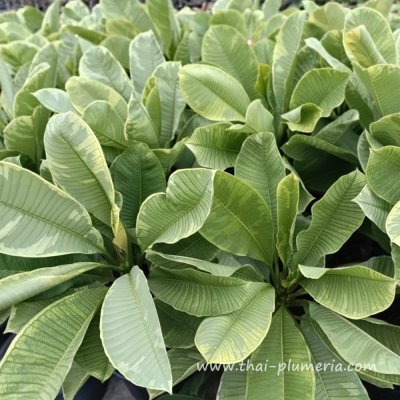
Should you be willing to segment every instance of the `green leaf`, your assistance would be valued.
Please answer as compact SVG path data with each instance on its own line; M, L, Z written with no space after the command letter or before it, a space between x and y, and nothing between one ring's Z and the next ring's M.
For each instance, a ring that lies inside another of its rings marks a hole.
M400 107L396 100L400 93L400 87L397 83L400 76L400 66L396 65L387 64L385 65L375 65L366 69L357 72L361 82L365 88L370 99L368 105L375 115L375 119L379 119L383 116L400 112Z
M365 177L360 171L355 171L340 178L332 185L321 199L312 206L312 221L310 226L307 230L300 232L297 238L297 251L294 256L294 265L302 264L303 265L315 266L324 255L331 254L339 250L351 235L355 231L359 228L364 218L364 214L357 204L352 201L360 192L365 184Z
M198 366L203 363L203 359L197 351L189 349L170 349L168 352L168 357L170 361L171 367L173 386L178 384L187 378L198 370ZM157 391L149 390L150 400L162 393L161 391Z
M400 201L395 204L395 205L391 210L388 215L386 221L386 231L391 241L396 244L400 246Z
M100 82L114 89L127 101L129 100L132 90L132 83L122 66L107 48L100 46L93 46L84 53L79 64L79 75L84 78L92 79Z
M153 28L153 25L149 15L144 5L137 0L120 0L116 3L115 0L101 0L100 3L101 9L105 17L111 19L120 18L125 19L129 19L135 27L141 31L147 31Z
M385 64L386 62L376 46L365 25L361 25L353 28L344 34L344 46L349 58L352 62L360 64L362 67L367 68L375 64Z
M294 247L294 234L297 214L299 213L300 187L300 182L298 177L293 172L279 182L277 189L277 240L276 247L280 258L285 266L293 253Z
M385 146L389 146L391 145L396 146L400 146L400 113L396 113L385 116L370 125L369 130L374 139L375 139L380 143Z
M210 213L213 190L213 171L198 169L193 169L189 170L180 170L170 176L166 193L160 193L154 194L147 198L142 205L139 212L137 222L137 237L140 245L144 250L155 243L176 243L181 239L189 236L198 231L203 225L205 220Z
M272 225L272 229L275 234L276 232L275 226L277 221L277 202L276 193L279 182L285 177L285 169L273 134L264 132L258 133L251 136L245 141L243 145L235 166L235 175L248 184L259 193L269 207L273 216Z
M15 117L27 115L28 116L32 115L34 110L40 105L39 101L34 97L32 93L36 92L37 90L41 89L47 85L46 81L51 69L49 64L45 63L42 63L32 70L26 80L23 86L16 94L14 100L14 115Z
M292 109L308 103L312 103L318 106L322 109L322 117L328 117L334 108L338 107L344 100L346 86L349 78L349 74L344 72L339 71L332 68L321 68L319 69L313 69L305 74L303 76L297 84L293 92L290 103Z
M111 35L107 37L104 41L102 41L101 45L109 49L114 56L121 64L126 70L129 70L129 48L131 40L124 36L116 34L115 35Z
M251 354L260 344L264 339L267 334L271 322L272 314L275 308L275 292L272 286L262 283L258 284L254 284L250 287L250 291L242 307L234 312L223 316L209 317L202 321L197 331L195 338L195 342L196 346L205 359L207 363L222 364L231 364L239 362L243 360Z
M387 146L379 149L371 149L371 151L366 170L368 185L373 192L390 204L395 204L400 198L400 187L397 183L397 178L400 171L400 148L393 146Z
M247 371L243 368L241 371L240 365L233 366L233 369L228 369L223 372L218 390L217 397L218 400L242 400L246 398Z
M107 381L114 371L114 369L104 352L100 336L100 330L99 326L100 322L100 314L98 313L93 319L90 324L83 341L75 357L75 361L89 374L102 382Z
M163 335L164 341L167 347L180 348L189 348L194 347L194 340L197 329L202 320L203 319L179 311L167 304L155 298L155 304Z
M102 309L100 326L101 332L101 337L105 351L112 364L132 383L152 389L165 390L172 393L172 379L170 365L164 343L154 303L147 286L146 279L142 271L136 265L129 273L115 280L105 298Z
M37 91L32 94L34 95L41 104L49 110L58 113L69 112L67 111L76 112L69 98L68 94L64 91L60 89L52 88L45 88Z
M82 119L89 125L101 145L118 149L125 150L129 144L124 132L124 122L120 117L113 106L105 101L99 100L91 103L87 106L82 115Z
M202 259L199 259L177 255L167 254L156 252L152 250L148 250L146 254L146 258L154 264L158 266L166 268L181 269L185 269L189 268L194 267L199 270L204 271L216 276L232 276L239 269L243 267L239 262L236 266L230 265L224 265L224 264L206 261Z
M300 11L289 16L284 23L277 36L273 55L272 74L272 90L278 114L283 113L287 108L292 90L296 56L299 49L305 20L305 14Z
M70 97L72 104L79 113L82 114L87 106L91 103L97 100L101 100L109 102L115 109L122 120L125 121L127 116L127 104L122 96L112 88L102 83L92 79L81 77L72 77L66 83L65 88Z
M372 9L363 7L355 10L347 14L344 27L344 46L347 55L352 62L357 62L362 66L367 67L373 64L397 64L396 56L397 52L390 27L386 19L378 12ZM370 46L366 47L367 42L371 44L375 51L373 52L380 56L381 60L374 60ZM351 35L354 35L354 39L350 41Z
M297 161L308 161L324 157L327 153L335 157L353 164L358 164L358 159L354 153L335 144L330 143L318 136L294 135L282 147L285 154Z
M214 11L209 21L209 26L216 25L226 25L231 26L244 35L247 33L246 23L243 14L236 10L232 9L227 9L223 10Z
M2 105L5 111L9 117L13 117L13 107L15 94L16 90L11 74L6 65L2 57L0 55L0 75L1 95L1 99Z
M52 117L47 125L44 140L48 164L53 177L59 186L72 195L96 217L101 221L117 230L119 209L115 203L115 195L112 180L101 147L94 134L86 123L73 113L64 113Z
M197 128L189 139L185 143L187 146L195 156L198 164L204 167L224 170L225 168L233 167L235 163L243 142L248 135L244 133L231 132L227 131L230 125L229 123L216 123L218 124L209 125Z
M92 269L101 267L103 265L96 263L86 263L82 262L45 268L39 268L32 271L24 272L6 277L0 280L0 310L6 309L11 306L43 292L71 279Z
M371 269L389 277L393 278L394 276L394 263L391 257L390 256L382 255L384 256L379 256L373 257L366 261L362 263L360 263L361 265Z
M164 57L153 31L149 31L137 35L132 41L129 48L130 70L131 79L133 80L133 84L135 89L138 94L142 93L148 79L153 73L156 68L165 61Z
M211 25L204 36L202 43L202 61L215 66L221 69L233 77L240 82L250 98L253 99L258 97L255 87L258 73L257 62L254 53L248 44L246 38L233 27L226 25Z
M189 237L181 240L173 244L157 244L153 247L156 251L174 255L187 257L205 260L209 261L215 258L216 255L219 250L214 246L202 237L199 233L195 233Z
M373 222L384 232L386 232L385 224L392 206L379 197L374 194L367 185L366 185L359 194L354 200L360 207L363 211L367 218Z
M0 364L0 394L3 398L14 397L16 393L27 398L41 398L45 400L54 400L71 366L75 355L82 341L89 324L104 297L105 287L77 292L52 304L37 315L21 330L12 343Z
M289 361L293 365L298 364L300 369L303 364L311 364L311 357L308 348L302 335L288 312L282 307L273 315L271 326L266 337L260 346L253 354L250 361L253 366L259 366L263 367L267 361L269 367L259 370L254 370L250 369L247 373L247 384L246 399L250 400L252 399L265 398L266 393L273 398L289 400L301 399L308 400L314 400L315 384L315 378L312 370L305 369L296 371L286 368L278 374L278 368L287 367Z
M76 395L89 378L90 376L84 369L80 367L78 363L74 362L73 363L64 381L62 388L62 392L64 400L74 400Z
M186 105L186 103L181 94L178 75L180 68L180 62L166 62L157 67L153 75L155 79L160 102L160 114L159 118L161 119L160 130L160 142L162 147L168 144L172 139L178 127L180 117Z
M58 298L53 299L47 299L31 301L22 302L12 306L10 316L6 326L5 333L17 333L33 318L40 312Z
M204 316L227 314L239 309L243 305L249 290L252 284L243 280L231 277L222 277L214 276L210 274L190 269L182 270L175 270L160 268L155 268L150 275L149 284L151 290L157 298L173 307L177 310L199 317Z
M40 164L44 152L43 141L43 136L48 117L48 112L42 106L38 106L33 112L32 116L20 116L12 120L4 129L4 142L8 150L18 151L22 154L27 155L36 165Z
M116 158L111 167L111 172L116 190L122 194L123 198L123 202L121 212L121 218L127 228L132 228L136 226L136 219L141 205L147 197L155 193L164 192L166 188L165 177L162 167L158 159L146 144L137 142Z
M106 35L95 30L76 25L65 25L63 29L67 31L72 33L78 37L83 39L96 45L101 43L106 37Z
M244 125L235 125L228 129L231 131L247 133L270 132L274 132L273 121L273 117L271 113L265 108L260 100L254 100L248 107L246 113L245 121L246 121Z
M312 132L315 128L320 118L322 117L323 111L320 107L312 103L306 103L286 113L281 115L281 116L285 121L291 131L296 131L308 133Z
M171 0L148 0L146 4L158 36L163 45L163 49L168 58L172 59L178 44L181 33L180 26L176 17L175 11Z
M239 179L227 173L219 171L215 174L214 183L214 191L212 207L208 217L200 232L206 239L221 249L237 255L247 256L262 261L271 267L274 251L274 234L272 230L267 228L271 226L272 222L272 217L271 210L256 191ZM220 232L224 232L223 236Z
M155 123L150 116L149 112L145 106L137 97L135 93L133 93L128 105L128 114L125 126L125 131L128 139L140 141L148 144L150 148L160 148L160 135L159 130Z
M100 253L104 251L102 239L100 233L92 227L90 217L84 208L71 197L35 174L27 170L8 163L0 162L0 219L2 228L0 235L0 252L16 256L33 257L49 256L73 253Z
M379 341L343 317L313 302L309 304L309 310L311 318L316 321L334 348L344 360L351 364L370 365L374 367L374 371L378 373L389 374L399 374L400 368L400 356L391 350ZM357 343L357 346L349 346L349 343Z
M180 71L180 82L182 94L186 101L193 110L205 118L215 121L245 121L245 116L250 100L240 83L232 77L223 71L215 67L206 65L195 64L182 67Z
M337 357L321 339L313 328L312 324L307 320L302 320L301 325L301 329L311 352L313 363L315 367L316 386L315 400L330 400L336 398L340 398L364 400L369 400L368 394L356 372L348 369L348 365L341 360L337 360ZM328 365L332 368L324 368L323 365ZM319 364L322 368L316 368ZM340 368L340 374L336 371Z
M369 316L383 311L391 305L395 297L396 291L396 281L369 268L362 266L358 266L342 267L330 269L314 267L308 267L300 265L299 270L306 279L301 279L300 283L303 287L317 302L334 311L349 318L356 319L365 318Z

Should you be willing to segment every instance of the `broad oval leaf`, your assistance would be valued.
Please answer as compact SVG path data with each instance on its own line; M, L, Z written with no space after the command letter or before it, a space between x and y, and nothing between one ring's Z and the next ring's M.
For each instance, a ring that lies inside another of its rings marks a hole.
M271 323L272 313L275 308L275 292L272 286L262 283L258 284L254 283L250 288L247 298L241 308L227 315L206 318L201 323L197 331L195 338L195 343L197 348L203 356L207 363L220 364L231 364L240 362L250 355L260 344L266 336Z
M179 62L165 62L157 67L153 75L155 79L157 91L159 96L160 106L160 112L159 116L160 122L160 137L159 137L162 148L163 147L169 144L177 130L180 117L186 105L186 103L181 94L181 90L179 84L179 79L178 74L181 67Z
M93 79L81 77L72 77L67 82L65 86L67 92L73 105L78 112L82 114L87 106L91 103L97 100L101 100L109 102L115 109L123 121L125 121L127 117L127 104L123 97L120 94L110 87Z
M271 267L274 251L274 236L271 210L257 192L241 180L227 173L217 171L214 180L214 191L212 207L208 217L200 232L206 239L221 249L237 255L248 256L266 263Z
M146 258L157 266L168 268L185 269L193 267L199 270L204 271L216 276L233 276L237 270L243 267L239 262L237 265L226 265L195 258L178 255L160 253L149 249L146 253Z
M91 103L86 107L82 115L82 119L89 125L101 145L124 150L128 147L129 142L125 136L124 127L124 122L111 104L105 101L99 100Z
M51 111L58 113L69 112L76 112L69 98L68 94L64 91L60 89L52 88L45 88L37 91L33 93L33 96L37 98L44 107Z
M301 329L311 352L312 359L315 366L320 365L329 365L333 368L315 368L316 386L315 400L330 400L334 398L342 398L362 400L369 400L368 394L356 372L347 367L349 366L342 360L337 360L337 357L318 335L311 323L306 319L301 321ZM336 372L340 370L340 373Z
M247 43L246 38L233 27L226 25L211 25L204 36L202 43L202 61L208 64L215 65L229 74L242 84L248 95L252 99L258 97L255 88L258 72L256 59L254 53L251 48Z
M261 370L250 369L247 373L247 383L246 400L260 399L265 397L266 392L270 396L275 399L293 400L297 399L308 400L314 400L315 384L315 379L313 371L308 369L300 370L292 370L286 368L278 374L278 368L291 362L292 365L299 365L299 369L304 364L310 365L311 361L311 356L304 339L301 333L287 310L282 307L273 315L271 326L266 337L260 346L253 354L250 361L253 366L264 366L267 361L268 367Z
M386 115L400 112L400 106L397 102L400 92L400 86L399 82L400 74L400 65L384 64L379 64L357 72L358 77L365 88L370 99L368 102L368 106L373 112L375 121L376 120ZM361 94L365 95L362 89Z
M22 394L24 398L51 400L55 398L72 364L75 355L83 339L90 322L104 297L106 291L105 287L78 292L53 303L38 314L21 330L12 343L0 364L0 397L5 398L15 397L15 393ZM25 377L21 381L21 376Z
M218 68L211 66L194 64L184 66L180 72L180 82L182 94L186 101L193 110L205 118L215 121L245 121L245 117L247 108L250 103L250 99L241 85L237 80Z
M162 0L148 0L147 4L148 11L154 24L154 29L163 45L164 53L171 59L172 59L178 44L181 33L181 28L174 10L173 3L169 0L168 1Z
M79 74L81 77L93 79L102 83L116 90L127 101L129 100L132 90L132 83L124 69L112 54L106 47L98 46L93 46L84 53L79 64Z
M310 226L307 230L300 232L297 238L297 251L294 256L294 266L299 264L306 265L315 266L324 255L333 253L339 249L351 235L361 224L364 218L364 214L357 204L352 201L360 192L365 184L365 177L361 172L356 171L340 178L330 187L321 200L315 203L312 208L312 221Z
M223 373L220 381L220 385L218 389L217 400L242 400L246 398L247 378L247 373L244 368L240 369L240 364L231 369L226 369Z
M301 39L305 21L305 16L304 12L295 12L286 19L277 36L273 54L272 75L272 82L271 80L273 94L278 113L282 113L286 111L289 101L293 86L293 79L296 55L300 47Z
M155 243L163 242L166 243L174 243L197 232L203 225L210 211L213 192L213 171L198 169L182 170L176 172L170 177L166 193L153 194L145 200L140 209L137 221L137 236L140 246L145 249Z
M165 61L165 59L155 36L153 31L147 31L149 32L144 32L136 36L132 41L129 48L130 70L131 79L133 80L133 84L135 89L138 94L141 94L149 77L151 76L156 68Z
M83 341L75 357L76 362L89 374L102 382L106 381L114 373L114 368L107 357L104 351L100 336L100 313L97 313L91 322L86 333Z
M291 131L297 131L301 132L310 133L314 130L320 118L322 117L323 111L320 107L312 103L306 103L280 116L284 119L288 126ZM293 136L294 139L297 135Z
M171 306L157 299L155 299L156 308L162 331L165 344L167 347L176 348L190 348L194 347L194 340L197 329L203 318L196 317L182 312L175 309Z
M147 145L143 143L136 142L124 152L116 158L111 167L111 173L114 181L115 189L123 195L123 202L121 210L121 218L127 228L132 228L136 226L136 220L141 205L147 197L155 193L164 192L166 188L165 177L161 164L157 158Z
M288 142L283 145L282 148L286 155L295 160L302 161L309 161L315 159L321 158L328 154L345 161L356 165L358 162L356 155L352 152L326 140L317 136L293 135Z
M130 381L137 385L153 389L172 391L172 379L171 370L154 303L147 286L146 278L141 270L135 265L130 273L118 278L109 289L103 304L101 314L101 337L106 354L114 366Z
M334 108L338 107L344 100L345 96L345 90L348 82L349 74L344 72L339 71L332 68L321 68L319 69L313 69L305 74L303 76L297 84L293 92L290 103L290 107L293 109L308 103L314 104L321 108L322 112L322 117L328 117Z
M361 208L366 216L368 218L380 228L384 232L386 232L385 224L389 214L391 207L391 205L373 193L368 186L367 184L354 200Z
M151 290L158 299L170 305L176 309L198 317L216 315L227 314L238 309L243 305L250 287L252 283L231 277L222 277L214 276L210 274L190 269L178 270L172 270L161 268L154 268L150 276L149 285Z
M100 233L92 227L90 217L86 210L74 199L32 172L8 163L0 162L0 220L2 228L0 230L0 252L16 256L33 257L52 256L73 253L100 253L104 251L103 243ZM31 229L26 229L29 225Z
M396 56L397 51L391 30L386 18L376 11L370 8L365 7L361 7L349 13L346 18L344 28L344 38L343 42L347 55L352 62L357 62L366 67L370 66L371 53L367 52L367 48L362 46L364 44L361 39L362 33L356 28L364 27L364 33L366 32L371 39L371 41L382 59L379 64L397 64ZM357 42L349 42L346 36L350 33L358 33ZM365 64L366 59L369 63ZM378 64L376 61L374 63Z
M197 128L193 134L185 143L186 145L196 157L196 161L203 167L219 169L223 170L229 167L233 167L240 150L244 141L248 135L244 133L231 132L227 131L230 125L229 123L218 123L216 124L210 125Z
M158 128L150 115L148 110L142 102L138 99L137 95L133 93L128 105L128 114L125 126L125 132L128 139L135 140L148 144L150 148L160 148L160 133Z
M350 321L328 309L311 302L309 305L309 312L312 319L316 321L334 348L344 360L351 364L370 365L374 367L374 371L378 373L389 374L400 374L400 356L370 335L359 328ZM357 346L349 346L349 342L353 343L357 343Z
M389 203L394 204L400 200L400 186L398 183L398 177L400 173L400 148L393 146L387 146L379 149L371 149L371 151L366 170L368 185L374 193Z
M0 310L4 310L14 304L16 304L56 286L90 270L101 267L101 264L92 262L88 263L83 262L44 268L39 268L32 271L24 272L18 274L12 275L0 280Z
M400 146L400 113L396 113L394 114L386 115L377 121L372 123L369 128L371 135L380 143L385 146L389 146L391 145L396 146Z
M271 133L260 132L250 136L243 144L235 166L235 175L248 184L260 194L270 208L273 217L272 226L273 231L275 231L277 216L277 200L276 195L278 184L285 176L285 169L276 142L275 136Z
M308 267L300 265L299 267L300 271L305 278L301 279L300 283L303 287L317 302L330 309L340 314L353 319L361 319L383 311L391 305L395 297L397 284L396 280L392 279L369 268L358 266L343 267L330 269L314 267Z
M47 160L51 173L57 184L72 195L92 213L96 218L115 229L118 225L119 210L115 203L115 195L110 173L100 145L94 134L87 124L75 114L66 113L53 116L48 123L44 138Z

